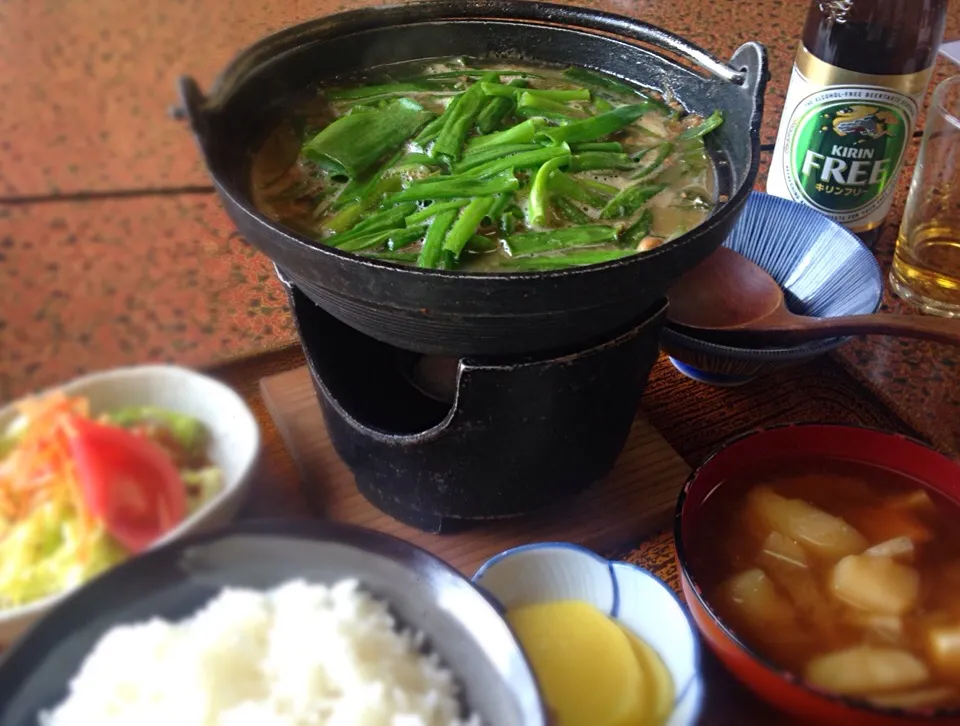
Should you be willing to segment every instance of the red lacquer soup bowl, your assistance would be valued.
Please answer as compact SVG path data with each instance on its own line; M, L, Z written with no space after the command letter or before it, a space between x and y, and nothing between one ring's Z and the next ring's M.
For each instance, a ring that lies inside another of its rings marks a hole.
M744 435L726 444L690 476L679 499L675 519L675 542L683 592L696 625L709 646L731 672L761 698L807 723L838 724L845 726L877 726L921 722L943 724L960 724L960 708L901 709L879 707L861 699L837 695L807 683L797 674L784 670L760 655L718 616L698 584L698 573L691 569L691 548L696 546L695 531L705 522L704 503L721 485L743 481L755 475L772 458L834 459L880 467L911 477L920 485L937 492L960 505L960 464L921 443L903 436L850 426L800 424L769 428Z

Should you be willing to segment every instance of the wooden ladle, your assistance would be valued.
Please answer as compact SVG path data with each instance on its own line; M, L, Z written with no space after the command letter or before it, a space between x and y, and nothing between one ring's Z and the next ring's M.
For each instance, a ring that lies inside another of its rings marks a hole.
M960 344L960 321L923 315L885 314L867 314L825 318L796 315L787 308L783 292L777 282L763 269L735 251L721 247L698 266L681 277L668 291L669 305L667 315L669 323L700 338L730 344L787 345L820 339L851 335L887 335L926 339L949 344Z

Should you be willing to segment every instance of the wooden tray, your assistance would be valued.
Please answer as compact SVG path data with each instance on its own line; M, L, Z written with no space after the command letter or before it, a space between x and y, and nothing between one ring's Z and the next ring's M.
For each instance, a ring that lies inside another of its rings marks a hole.
M628 442L610 475L572 500L527 517L493 522L453 534L429 535L398 522L369 504L357 491L352 474L339 457L331 444L307 368L301 368L261 379L260 388L267 407L300 471L309 495L327 517L393 534L427 549L470 576L479 565L498 552L522 544L540 541L569 541L601 552L630 544L669 523L679 491L690 469L641 413L635 421Z

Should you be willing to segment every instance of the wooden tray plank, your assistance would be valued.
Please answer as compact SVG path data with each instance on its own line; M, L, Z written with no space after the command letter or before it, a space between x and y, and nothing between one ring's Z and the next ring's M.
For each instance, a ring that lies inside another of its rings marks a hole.
M305 367L261 379L263 399L300 471L312 499L329 519L360 525L400 537L427 549L470 576L490 556L508 548L536 541L567 541L600 551L624 546L669 523L677 496L690 469L642 414L636 418L627 444L613 471L603 480L572 500L527 517L491 522L458 533L438 535L424 533L400 523L369 504L357 490L350 470L339 458L329 438L308 371Z

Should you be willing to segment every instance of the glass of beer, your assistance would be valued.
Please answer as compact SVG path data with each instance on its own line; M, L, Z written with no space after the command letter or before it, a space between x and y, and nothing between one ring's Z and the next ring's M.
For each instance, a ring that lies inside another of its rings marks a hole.
M926 126L897 241L890 279L894 290L902 299L918 306L928 313L951 317L960 317L960 75L943 81L935 89L927 116Z

